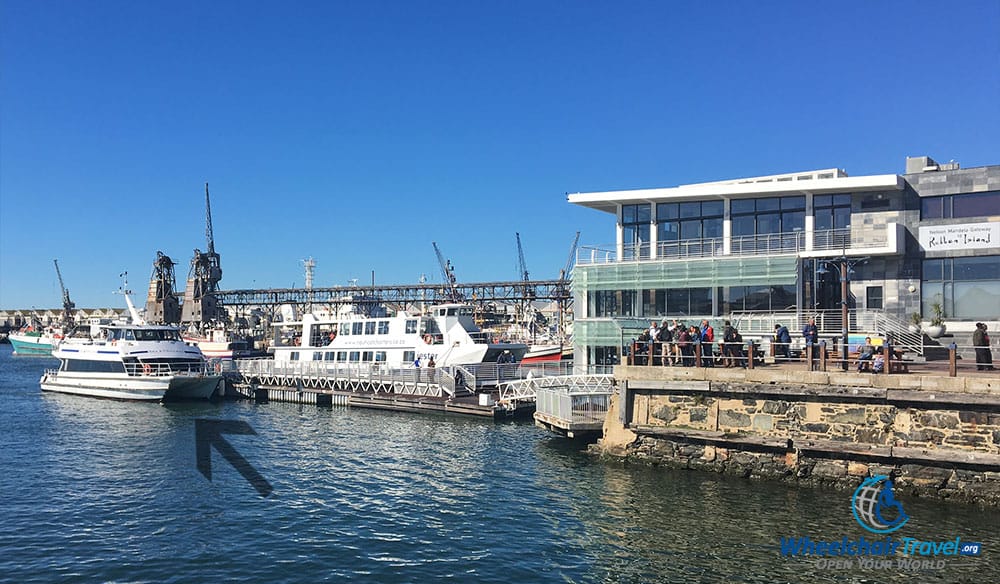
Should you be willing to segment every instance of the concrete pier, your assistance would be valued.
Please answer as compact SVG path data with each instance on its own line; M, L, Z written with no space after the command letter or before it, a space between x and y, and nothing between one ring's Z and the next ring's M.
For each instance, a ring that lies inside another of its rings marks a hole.
M593 449L601 454L658 465L727 473L753 478L854 488L863 477L879 474L893 475L897 489L904 494L1000 505L1000 376L945 377L929 375L874 375L793 371L771 368L751 370L638 367L615 367L616 387L601 440Z

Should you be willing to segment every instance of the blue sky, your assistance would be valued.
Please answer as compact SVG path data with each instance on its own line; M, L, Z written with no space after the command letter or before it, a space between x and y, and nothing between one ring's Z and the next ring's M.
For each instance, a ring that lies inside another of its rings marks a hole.
M903 172L905 156L925 155L969 167L1000 163L1000 1L942 3L932 2L747 3L471 1L170 2L5 0L0 5L0 308L59 307L61 297L51 259L56 258L78 307L117 306L118 273L126 269L141 300L158 249L176 260L181 289L194 248L204 249L204 182L210 183L216 250L222 255L223 289L304 286L302 258L316 258L316 286L344 285L352 278L389 284L442 280L431 241L451 259L461 282L517 279L515 232L520 232L532 277L556 278L578 229L582 244L606 244L615 238L611 216L567 204L565 193L640 188L835 167L854 175Z

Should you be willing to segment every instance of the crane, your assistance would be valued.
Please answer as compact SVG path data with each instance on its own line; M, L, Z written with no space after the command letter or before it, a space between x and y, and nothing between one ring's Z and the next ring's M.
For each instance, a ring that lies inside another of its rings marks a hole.
M66 323L71 323L73 319L73 309L75 308L75 304L70 300L69 290L65 287L58 264L58 259L53 259L61 291L63 307L63 318Z
M515 232L516 238L519 266L519 276L523 281L527 282L530 280L529 273L527 269L520 237L518 232Z
M436 254L443 276L445 285L449 288L447 295L450 301L455 302L461 301L461 296L457 290L456 283L457 281L450 260L445 259L436 242L431 242Z
M564 268L560 271L559 278L560 281L564 280L569 274L572 269L581 232L577 231L574 239Z

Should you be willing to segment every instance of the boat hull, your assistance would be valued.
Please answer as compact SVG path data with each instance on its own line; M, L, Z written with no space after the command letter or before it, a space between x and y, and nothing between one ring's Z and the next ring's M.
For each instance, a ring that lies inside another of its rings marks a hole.
M45 373L40 381L41 390L45 391L100 398L133 401L156 401L209 400L218 387L222 377L211 375L180 375L168 377L142 378L127 376L82 374L70 375L65 372L54 372Z
M16 333L11 333L8 338L13 348L13 352L18 355L50 356L53 349L53 345L52 340L44 336L34 335L28 335Z

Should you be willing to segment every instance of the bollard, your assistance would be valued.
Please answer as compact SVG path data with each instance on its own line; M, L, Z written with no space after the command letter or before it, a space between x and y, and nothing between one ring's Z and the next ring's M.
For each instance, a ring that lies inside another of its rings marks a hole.
M891 374L892 370L892 359L894 354L891 343L886 343L885 347L886 359L886 365L883 373L887 375Z
M647 349L647 366L654 366L654 361L655 349L656 345L655 341L649 341Z
M957 346L955 343L951 343L948 348L949 348L949 377L957 377Z
M819 346L820 370L825 372L827 369L827 351L826 340L821 340Z
M753 341L749 341L746 345L747 349L747 365L748 369L754 369L755 353L755 345Z
M807 371L812 371L813 367L814 347L813 343L807 341L806 345L805 354L807 366Z
M695 367L699 368L702 367L701 358L702 349L701 348L701 343L695 343L694 347L695 361Z

